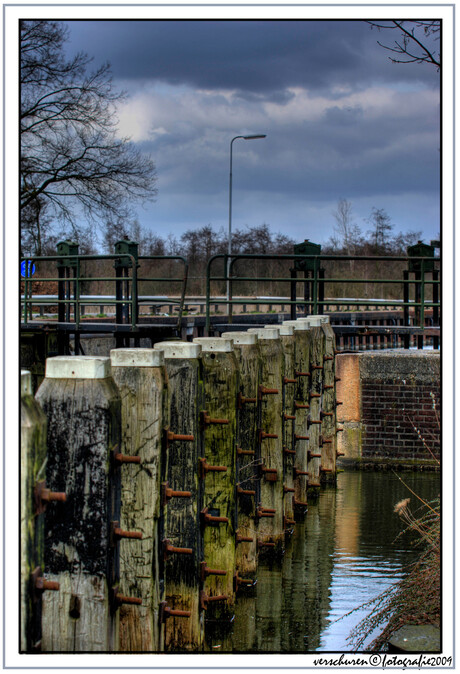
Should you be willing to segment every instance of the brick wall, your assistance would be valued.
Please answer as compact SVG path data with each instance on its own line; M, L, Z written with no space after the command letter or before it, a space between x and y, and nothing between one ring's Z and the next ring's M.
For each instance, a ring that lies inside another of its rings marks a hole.
M337 356L337 373L341 380L337 385L337 398L344 401L338 409L338 419L344 429L339 435L338 449L345 454L344 459L365 462L393 462L415 464L435 463L440 457L440 353L430 352L406 352L397 350L380 353L341 354Z
M361 455L363 459L369 458L380 459L432 459L434 455L439 460L439 383L428 384L412 379L408 381L397 379L375 380L369 379L361 382L361 416L363 427Z

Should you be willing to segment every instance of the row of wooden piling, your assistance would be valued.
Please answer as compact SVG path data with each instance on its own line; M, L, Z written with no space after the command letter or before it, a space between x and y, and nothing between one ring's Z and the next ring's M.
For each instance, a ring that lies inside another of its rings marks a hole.
M22 408L22 527L21 650L88 652L202 651L206 624L231 622L237 593L256 584L259 556L281 555L298 519L306 513L307 503L324 482L336 480L336 412L333 332L327 317L315 316L261 329L224 333L218 338L197 338L192 342L158 342L153 349L114 349L109 357L55 357L47 360L45 378L33 400L28 375L23 375Z

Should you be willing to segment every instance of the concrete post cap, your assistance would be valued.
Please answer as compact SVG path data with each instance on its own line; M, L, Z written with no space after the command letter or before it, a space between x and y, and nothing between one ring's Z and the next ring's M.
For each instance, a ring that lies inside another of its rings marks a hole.
M21 370L21 396L26 395L33 395L32 384L32 376L30 371L26 370Z
M273 340L279 338L279 329L271 327L269 328L251 328L247 331L251 333L257 334L259 340Z
M222 352L227 353L233 351L233 340L229 338L215 337L198 337L193 340L194 343L201 345L202 352Z
M235 331L236 332L225 332L221 334L221 337L227 339L232 339L235 345L252 345L257 344L258 338L256 334L252 333Z
M159 367L164 365L164 354L162 351L148 348L120 348L111 350L110 353L111 363L112 367Z
M45 377L56 379L103 379L111 376L111 365L109 357L95 356L56 356L46 359L46 366Z
M304 322L300 319L297 320L283 321L283 325L290 326L294 327L294 331L306 331L310 329L310 325L305 321Z
M287 335L293 335L294 333L294 326L292 325L287 325L283 323L281 326L281 324L276 326L277 331L278 330L279 334L284 336ZM267 325L264 327L268 328L272 328L275 326L271 325Z
M198 358L201 353L201 345L178 340L176 341L165 341L154 344L154 349L157 351L163 352L165 359L185 359Z
M315 315L316 316L310 316L303 318L297 319L301 322L307 323L310 327L319 327L322 323L321 319L320 317Z

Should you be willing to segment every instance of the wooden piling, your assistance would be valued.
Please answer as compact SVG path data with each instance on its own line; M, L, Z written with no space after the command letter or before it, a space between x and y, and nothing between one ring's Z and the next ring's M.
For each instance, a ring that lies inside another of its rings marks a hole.
M262 363L261 377L259 387L259 439L261 466L260 471L260 501L256 513L258 532L259 554L263 554L270 550L264 543L275 543L275 550L281 551L284 543L283 508L283 448L282 393L284 365L284 356L278 328L255 328L248 331L258 334Z
M321 411L323 387L323 362L325 346L325 336L321 326L321 319L317 316L310 316L300 320L305 322L310 326L311 336L310 364L309 369L311 373L309 397L310 397L310 405L308 419L309 451L309 460L307 465L307 469L309 473L309 493L312 495L317 495L321 479L321 451L320 442L322 421L321 416Z
M282 324L294 327L295 351L295 368L296 382L294 392L294 407L295 413L293 450L295 450L293 472L294 492L292 500L296 517L305 516L307 499L309 478L308 471L308 453L310 449L308 418L310 411L310 388L311 384L310 357L312 336L309 325L303 321L297 320L295 321L286 321Z
M282 383L282 429L283 475L283 524L285 532L292 533L294 524L294 510L293 495L295 494L294 479L295 453L295 410L294 403L296 382L297 383L295 360L295 342L294 327L290 325L279 325L279 329L284 358L284 367Z
M197 651L202 649L204 634L204 617L200 609L199 601L201 568L200 563L203 558L199 519L199 487L198 474L199 458L203 456L203 437L199 415L204 406L204 394L200 345L177 341L155 343L154 348L164 354L168 382L170 411L169 430L165 436L166 448L166 460L163 478L163 529L162 534L163 546L163 561L165 593L164 600L169 610L190 612L190 617L164 613L165 651ZM171 552L172 548L186 550L185 553ZM177 491L190 495L176 496Z
M205 399L205 409L201 411L201 420L204 436L204 455L200 459L201 500L200 507L200 521L203 538L203 560L207 567L225 573L225 575L211 574L204 578L201 593L201 608L206 611L206 620L227 621L233 617L232 606L235 600L234 577L236 570L235 512L236 504L236 400L239 387L239 373L232 340L219 338L194 338L194 343L201 345Z
M260 481L258 460L256 454L258 439L257 432L258 388L262 363L257 334L245 332L228 332L221 335L225 339L232 339L234 351L240 373L237 398L236 483L237 516L236 521L236 570L243 579L256 579L258 557L257 544L257 537L254 520ZM245 584L239 584L239 588L243 588Z
M321 407L322 420L320 441L321 451L321 481L327 483L335 483L336 479L336 457L337 453L336 412L336 405L335 358L335 352L336 346L335 335L331 325L329 315L321 316L321 326L324 333L323 384L322 402Z
M125 652L162 651L161 628L158 609L163 598L160 588L160 565L161 545L159 541L160 494L163 428L168 425L167 387L163 354L152 349L136 348L121 348L110 351L113 378L119 389L121 400L121 443L116 453L121 473L121 509L120 526L122 530L134 531L143 534L141 539L120 539L120 594L141 598L143 605L125 605L120 607L120 651Z
M45 593L43 600L42 623L42 651L58 651L81 652L118 650L118 603L116 599L119 571L119 544L114 541L110 524L120 520L120 470L111 461L111 450L120 444L120 396L110 373L110 358L73 356L60 356L47 359L45 377L36 396L47 418L48 426L47 438L48 452L46 475L46 487L53 491L65 491L67 498L66 503L48 503L45 520L45 568L50 580L60 582L60 592Z
M44 562L44 508L45 502L36 504L36 487L45 481L47 424L45 415L33 396L32 389L32 376L29 371L21 370L21 487L20 509L21 525L21 542L20 551L21 583L20 596L21 602L20 637L20 651L29 653L41 650L41 620L42 592L38 589L36 579L43 578Z

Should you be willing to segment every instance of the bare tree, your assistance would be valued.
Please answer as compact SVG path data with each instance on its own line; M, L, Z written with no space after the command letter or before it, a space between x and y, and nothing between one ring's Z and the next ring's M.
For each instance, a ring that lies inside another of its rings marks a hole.
M47 213L74 223L83 212L90 217L116 217L128 212L131 200L153 200L156 194L156 176L154 163L150 158L139 153L129 139L117 137L116 105L123 99L123 95L114 91L108 64L88 73L90 58L82 52L68 61L65 56L63 46L69 34L63 23L51 21L21 21L21 77L21 211L47 205Z
M435 48L435 42L439 41L441 30L441 20L392 20L379 22L367 21L371 26L379 30L390 30L398 32L398 36L391 45L383 44L378 40L378 44L395 55L389 59L396 63L427 63L435 66L439 70L441 66L441 55L440 50Z
M391 241L390 236L394 226L391 222L391 218L383 208L378 209L374 207L367 221L371 226L373 228L367 233L370 235L375 254L383 254L389 250Z
M354 255L362 237L360 228L354 221L351 202L344 199L340 199L337 205L337 209L333 213L335 221L334 229L335 235L334 241L337 247L342 248L347 255Z

